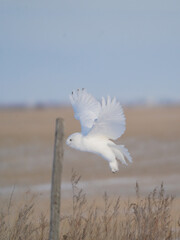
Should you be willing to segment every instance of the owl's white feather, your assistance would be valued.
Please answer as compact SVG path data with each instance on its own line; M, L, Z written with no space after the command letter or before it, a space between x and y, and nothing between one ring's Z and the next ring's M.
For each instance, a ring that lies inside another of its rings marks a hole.
M103 96L101 102L98 101L90 94L84 89L80 89L73 91L70 96L70 100L73 107L76 119L80 120L81 126L81 133L75 133L68 137L66 144L74 148L82 151L86 151L98 154L107 160L112 171L113 172L118 171L118 166L117 159L119 159L122 163L127 165L126 159L130 162L132 162L132 159L127 149L122 145L117 145L110 140L112 139L114 140L118 138L124 133L125 129L125 119L123 111L121 106L119 102L114 98L112 99L108 96L106 100Z
M79 89L75 91L72 91L72 93L70 96L70 101L73 107L75 115L76 120L80 120L81 126L81 130L84 135L87 134L92 127L94 123L94 122L98 117L100 109L100 104L91 94L87 93L86 89Z
M124 133L125 129L125 119L122 108L116 98L111 99L108 95L107 100L107 102L104 97L102 98L100 111L99 112L97 120L95 121L91 130L89 133L89 134L96 135L101 135L105 136L110 139L112 139L114 140L118 138Z

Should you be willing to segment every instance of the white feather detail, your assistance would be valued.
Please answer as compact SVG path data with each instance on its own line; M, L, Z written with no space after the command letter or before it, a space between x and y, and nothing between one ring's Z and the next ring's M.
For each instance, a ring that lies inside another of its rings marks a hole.
M70 100L74 110L75 119L80 120L81 126L81 130L83 135L86 135L92 127L94 123L95 119L97 119L99 114L100 108L100 104L91 94L87 93L86 89L79 89L75 91L72 91L72 93L70 96Z
M108 144L111 148L115 154L116 155L116 159L117 157L123 164L127 165L127 163L125 159L126 158L131 164L132 162L132 158L129 152L128 151L127 147L126 149L124 145L117 145L113 143L110 144Z
M114 98L111 100L112 99L108 96L106 101L104 97L102 97L101 106L98 117L89 133L89 134L94 135L100 135L105 136L110 139L114 139L114 140L118 138L124 133L125 129L125 118L122 107L121 106L119 102Z

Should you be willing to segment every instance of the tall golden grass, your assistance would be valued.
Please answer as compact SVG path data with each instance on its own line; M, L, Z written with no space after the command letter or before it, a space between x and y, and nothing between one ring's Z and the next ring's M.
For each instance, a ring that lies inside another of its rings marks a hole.
M166 194L164 188L163 184L158 188L155 189L146 196L141 196L140 193L138 184L136 182L136 198L132 201L128 200L124 205L120 197L112 199L105 193L103 197L103 205L101 208L96 206L95 202L92 204L89 203L83 189L79 188L80 177L74 172L71 179L72 187L72 211L69 215L61 216L60 223L60 239L65 240L147 240L175 240L180 239L180 220L175 222L171 215L171 210L173 202L173 197ZM15 217L12 217L15 211L12 203L12 195L6 208L1 209L0 220L0 240L44 240L48 239L49 234L49 220L42 214L37 218L34 217L34 209L35 201L34 196L18 209Z

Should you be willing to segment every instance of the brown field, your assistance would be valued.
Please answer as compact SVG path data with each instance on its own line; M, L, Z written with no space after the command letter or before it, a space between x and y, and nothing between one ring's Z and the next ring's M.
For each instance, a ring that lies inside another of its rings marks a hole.
M127 129L124 135L117 142L125 145L129 150L133 158L133 163L127 167L120 164L120 171L116 174L112 174L107 162L100 157L89 153L85 153L74 150L64 146L64 161L62 183L62 202L61 206L64 213L68 212L72 204L72 200L71 185L70 181L73 169L81 176L80 185L86 193L87 198L91 203L94 198L98 206L102 205L104 191L112 198L119 196L123 199L134 199L135 195L135 185L137 180L140 187L140 192L144 195L148 193L163 182L166 193L174 195L176 197L173 204L173 216L177 219L180 214L180 106L175 106L167 107L129 107L124 109L127 122ZM65 122L65 137L74 132L80 130L79 122L74 119L71 107L60 107L62 108L22 109L0 109L0 203L1 207L8 203L13 190L12 203L18 207L27 197L27 191L37 195L36 206L37 214L42 211L49 216L49 209L50 187L53 152L55 120L58 116L64 118Z

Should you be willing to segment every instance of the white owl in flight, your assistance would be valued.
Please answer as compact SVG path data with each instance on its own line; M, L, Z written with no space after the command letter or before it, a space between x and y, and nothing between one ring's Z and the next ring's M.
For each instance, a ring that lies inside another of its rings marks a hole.
M125 129L125 119L122 108L119 102L114 98L112 99L108 96L106 100L103 96L101 102L98 101L90 94L83 88L72 92L70 96L70 100L73 107L76 119L80 121L81 127L81 133L75 133L69 136L66 141L66 144L73 148L82 151L92 152L101 156L108 161L110 167L113 173L118 172L118 164L117 159L119 159L122 164L127 164L126 159L130 162L132 162L132 159L127 149L122 145L117 145L111 140L115 140L118 138L124 133Z

